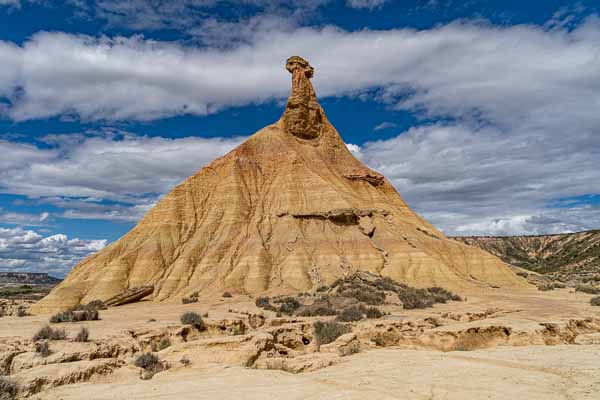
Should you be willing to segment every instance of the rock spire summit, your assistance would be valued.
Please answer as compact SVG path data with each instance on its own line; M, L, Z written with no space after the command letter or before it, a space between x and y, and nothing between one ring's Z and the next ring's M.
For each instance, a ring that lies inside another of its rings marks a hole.
M283 121L287 132L299 138L308 140L317 138L320 136L325 118L323 110L319 104L313 87L310 80L314 75L314 68L304 59L298 56L293 56L287 59L286 68L292 75L292 88L283 117Z

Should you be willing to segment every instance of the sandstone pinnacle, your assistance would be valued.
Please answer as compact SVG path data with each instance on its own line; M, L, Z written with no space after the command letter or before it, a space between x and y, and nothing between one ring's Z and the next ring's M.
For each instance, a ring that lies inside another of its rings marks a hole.
M313 289L360 270L388 276L397 281L419 287L439 286L458 291L479 287L525 287L526 283L497 258L481 250L450 240L410 209L387 179L364 165L352 155L320 106L310 80L315 71L305 59L295 56L287 59L286 68L292 75L292 89L283 114L279 121L260 130L231 152L215 160L177 186L153 207L131 231L102 250L80 262L60 285L32 309L38 312L57 310L96 300L105 300L137 287L155 287L150 297L155 301L177 301L197 291L204 295L219 295L224 291L254 295L299 292Z

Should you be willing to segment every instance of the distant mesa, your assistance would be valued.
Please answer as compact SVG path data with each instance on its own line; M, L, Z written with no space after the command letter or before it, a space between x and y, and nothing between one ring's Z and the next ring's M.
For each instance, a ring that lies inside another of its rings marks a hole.
M53 277L45 273L16 272L0 272L0 284L44 284L49 285L56 284L62 281L61 279Z
M177 301L197 291L204 295L219 295L225 291L255 295L266 293L277 294L308 291L360 270L388 276L397 281L419 287L441 286L459 292L468 288L507 287L527 287L526 283L499 259L481 250L449 239L410 209L390 183L380 174L368 168L352 155L320 106L310 79L315 73L314 68L303 58L295 56L287 59L286 68L292 75L291 93L280 121L260 130L231 152L215 160L177 186L146 214L134 228L119 240L79 263L62 283L32 309L38 312L47 312L97 300L105 300L139 287L154 287L149 298L155 301Z

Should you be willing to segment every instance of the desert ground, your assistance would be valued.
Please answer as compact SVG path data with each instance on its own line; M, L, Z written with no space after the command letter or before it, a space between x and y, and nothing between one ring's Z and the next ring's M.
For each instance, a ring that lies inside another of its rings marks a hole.
M190 304L141 302L100 310L100 320L50 325L66 329L68 338L73 338L83 325L89 329L90 340L82 344L71 339L49 341L51 354L45 358L35 353L31 337L48 322L49 315L3 317L0 324L0 366L20 388L19 398L48 399L303 399L361 399L368 396L378 399L503 399L508 397L535 399L597 399L600 394L600 310L589 303L591 295L565 288L552 291L490 289L470 293L464 301L452 301L426 309L408 310L392 303L381 306L386 316L351 323L352 331L327 345L315 346L313 322L334 317L303 317L277 316L275 312L258 308L252 298L245 296L201 300ZM148 378L133 362L139 354L152 350L168 368ZM204 315L204 330L182 326L180 316L188 311ZM155 346L167 337L169 346L161 350Z

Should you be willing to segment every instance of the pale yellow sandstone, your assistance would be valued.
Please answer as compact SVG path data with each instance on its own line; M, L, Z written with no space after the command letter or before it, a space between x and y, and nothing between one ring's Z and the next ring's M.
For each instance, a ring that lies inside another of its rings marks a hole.
M314 72L306 60L292 56L286 65L293 77L292 91L284 114L279 121L260 130L233 151L214 161L173 189L127 234L101 251L80 262L48 296L32 308L32 312L49 312L98 299L105 300L134 287L154 285L151 298L156 301L178 300L196 291L206 294L219 294L226 290L236 294L285 293L311 290L357 270L374 272L417 287L441 286L458 292L477 287L527 287L527 283L496 257L476 248L450 240L410 209L387 179L366 167L352 155L318 103L309 79Z

